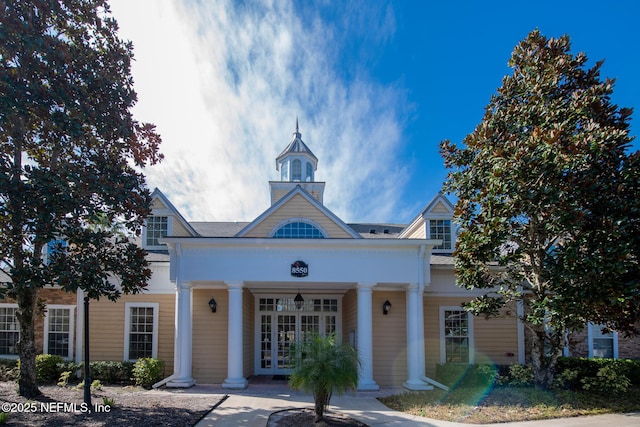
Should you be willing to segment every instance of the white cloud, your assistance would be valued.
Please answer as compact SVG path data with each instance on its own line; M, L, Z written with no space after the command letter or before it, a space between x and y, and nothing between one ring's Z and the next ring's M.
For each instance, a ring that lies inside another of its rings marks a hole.
M289 142L298 115L303 139L320 159L316 179L326 181L325 205L346 221L388 221L399 208L401 191L407 180L407 171L398 166L397 155L402 142L404 99L400 88L382 86L366 77L358 57L350 58L345 43L363 35L367 20L360 15L357 22L342 21L340 27L323 19L323 13L306 5L275 1L241 3L221 0L198 2L117 0L112 2L112 10L121 27L120 36L133 41L136 60L133 71L139 102L135 111L138 119L155 123L163 138L164 163L145 170L150 187L159 187L189 220L252 220L269 206L268 180L277 178L274 159ZM384 24L385 32L368 43L383 43L392 36L394 25L392 12L386 6L378 11L365 6L358 12Z

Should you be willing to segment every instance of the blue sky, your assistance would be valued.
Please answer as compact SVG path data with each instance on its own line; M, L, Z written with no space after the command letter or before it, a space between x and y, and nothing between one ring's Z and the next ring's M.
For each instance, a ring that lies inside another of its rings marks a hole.
M444 138L459 143L480 121L487 103L510 70L506 65L514 46L536 27L549 38L570 34L573 52L584 51L592 63L604 58L603 76L617 78L613 99L618 105L635 109L631 134L638 135L640 107L640 6L633 0L607 2L585 1L550 2L462 1L437 2L421 1L192 1L170 0L144 1L112 0L112 12L121 25L121 37L133 41L136 58L133 71L139 102L135 111L138 119L155 123L163 137L164 163L146 170L150 187L159 187L189 220L252 220L269 205L268 181L278 179L274 159L289 142L298 115L303 139L320 159L316 179L326 181L325 205L346 221L409 222L439 190L446 175L437 147Z

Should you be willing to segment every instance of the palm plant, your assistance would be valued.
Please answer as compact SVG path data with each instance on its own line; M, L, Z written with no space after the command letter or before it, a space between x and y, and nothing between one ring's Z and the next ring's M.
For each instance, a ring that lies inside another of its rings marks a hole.
M358 358L356 349L351 346L337 343L335 335L323 337L315 335L305 340L291 345L290 351L294 364L289 381L290 387L296 390L302 390L313 393L315 405L315 423L323 420L325 410L328 406L332 395L334 391L340 395L347 390L357 387L357 379L360 362Z

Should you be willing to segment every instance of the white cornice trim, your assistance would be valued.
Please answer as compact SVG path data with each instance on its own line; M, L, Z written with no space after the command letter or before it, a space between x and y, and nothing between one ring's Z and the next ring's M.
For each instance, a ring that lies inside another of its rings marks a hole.
M233 237L229 238L211 237L166 237L160 240L168 245L170 249L179 244L182 248L189 247L290 247L304 248L306 247L319 248L341 247L344 248L396 248L400 249L413 248L418 250L423 244L429 252L435 246L441 244L441 240L418 239L351 239L347 238L341 239L284 239Z

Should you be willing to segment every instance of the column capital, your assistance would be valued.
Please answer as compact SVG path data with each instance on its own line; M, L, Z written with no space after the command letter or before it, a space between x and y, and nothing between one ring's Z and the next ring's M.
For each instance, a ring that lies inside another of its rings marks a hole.
M182 282L182 281L177 283L177 289L180 290L190 290L193 286L194 285L190 282L186 282L188 281Z
M224 281L225 284L229 290L241 290L243 287L244 289L244 282L242 281Z
M417 291L419 288L419 284L417 283L410 283L405 286L408 291Z
M358 282L356 285L357 289L360 290L364 290L368 289L370 290L378 284L374 282Z

